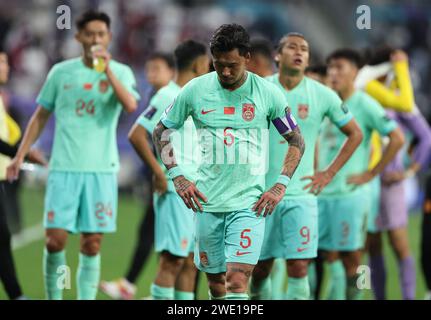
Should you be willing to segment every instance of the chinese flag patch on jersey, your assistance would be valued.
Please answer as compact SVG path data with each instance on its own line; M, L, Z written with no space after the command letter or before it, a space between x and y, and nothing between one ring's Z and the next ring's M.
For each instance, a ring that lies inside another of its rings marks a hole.
M255 115L255 108L254 104L244 103L243 106L242 112L242 116L245 121L251 121L254 119Z
M224 114L230 115L235 114L235 107L231 106L227 107L224 107Z
M91 90L92 88L92 84L90 83L84 83L83 88L86 90Z

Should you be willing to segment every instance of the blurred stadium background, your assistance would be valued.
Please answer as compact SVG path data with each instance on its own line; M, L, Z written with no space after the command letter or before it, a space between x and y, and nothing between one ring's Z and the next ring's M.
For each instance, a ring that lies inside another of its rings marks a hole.
M126 138L132 124L148 103L152 87L146 82L144 66L147 58L155 51L171 52L180 40L191 38L207 42L214 29L223 23L234 22L244 25L253 37L266 37L275 44L282 35L289 31L300 31L310 40L313 63L323 62L326 55L336 48L348 46L360 49L386 44L406 50L410 57L411 72L418 106L430 121L431 117L430 100L431 88L431 3L425 0L404 1L379 0L373 1L303 0L289 1L237 0L233 1L223 0L87 0L72 1L38 0L0 0L0 46L8 53L12 70L9 84L2 89L5 104L23 129L36 106L35 98L52 63L80 55L80 47L74 39L74 19L83 11L90 8L98 8L108 13L112 18L113 42L110 49L114 58L131 66L138 80L138 86L142 98L138 111L132 115L122 117L119 124L118 137L122 168L119 174L120 194L118 233L105 237L102 253L102 279L119 278L125 271L135 244L137 229L146 205L146 195L150 191L143 178L145 171ZM43 231L42 224L44 189L47 171L35 168L23 175L19 185L19 214L9 218L14 235L14 254L18 275L26 295L40 300L44 297L42 274ZM421 178L408 180L408 201L411 211L409 229L414 256L418 259L420 227L420 206L422 197ZM398 283L395 258L386 245L388 260L388 297L395 300L401 297ZM156 256L152 255L138 282L138 297L148 296L150 285L155 273ZM72 30L60 30L56 28L57 6L62 4L70 6L72 14ZM371 30L360 30L356 27L357 7L364 4L371 7ZM49 156L53 135L54 123L52 119L37 145ZM77 269L78 237L71 237L68 247L68 262L73 272ZM417 290L418 297L422 297L425 291L419 261L417 265L418 285ZM199 298L207 299L206 284L201 280ZM65 299L72 299L76 296L72 277L72 289L65 291ZM4 291L0 287L0 299L7 299ZM371 292L367 292L366 297L372 298ZM99 298L106 298L102 293Z

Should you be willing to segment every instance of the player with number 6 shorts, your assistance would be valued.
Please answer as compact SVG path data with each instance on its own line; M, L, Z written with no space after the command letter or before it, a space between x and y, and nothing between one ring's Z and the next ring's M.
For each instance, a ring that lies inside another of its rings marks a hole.
M246 70L246 65L250 58L249 36L243 27L236 24L227 24L218 28L212 37L210 47L214 66L216 71L191 80L181 91L172 106L167 109L154 131L153 139L178 193L186 204L196 212L196 234L195 265L207 275L211 299L248 299L247 288L250 275L258 260L264 235L265 221L264 216L271 212L284 195L285 187L301 159L304 147L302 138L295 120L288 110L286 99L277 87L264 79ZM201 158L196 185L185 178L175 159L175 155L171 157L168 129L180 128L190 115L198 131ZM267 154L268 125L272 121L277 126L278 132L289 142L289 149L286 156L280 160L280 171L278 177L269 191L265 192L265 165Z
M30 147L38 138L51 114L55 114L56 124L45 198L44 223L46 230L46 247L44 252L43 267L46 295L47 299L62 300L62 288L58 286L58 268L66 266L65 249L68 233L81 233L79 264L77 274L77 285L78 299L95 299L100 275L100 248L103 233L116 232L117 200L117 172L119 168L119 159L116 138L116 129L121 111L132 112L136 110L139 97L135 87L135 79L129 67L111 59L107 49L112 37L110 29L110 18L103 12L88 11L78 18L76 39L82 44L83 52L81 57L68 60L54 65L50 71L37 99L38 106L28 126L17 155L8 169L8 178L17 178L23 159ZM103 72L95 71L93 63L96 59L104 61L105 68ZM98 50L92 50L96 45Z

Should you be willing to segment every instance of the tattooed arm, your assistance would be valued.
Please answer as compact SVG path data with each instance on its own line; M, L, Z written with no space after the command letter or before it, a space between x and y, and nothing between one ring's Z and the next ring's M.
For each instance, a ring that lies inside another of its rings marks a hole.
M288 151L284 160L281 175L291 178L296 170L304 153L305 147L305 143L298 126L294 129L283 136L289 145ZM271 189L265 192L252 209L257 212L258 217L265 207L265 209L263 216L270 215L273 211L275 207L282 199L286 190L286 185L277 182Z
M153 141L157 151L163 163L168 170L178 167L172 145L170 141L169 137L172 132L171 130L164 126L162 122L159 122L153 132ZM198 197L206 203L208 199L197 189L193 182L186 179L184 175L179 175L173 179L174 184L177 192L188 208L193 210L195 212L199 209L202 213L203 209Z

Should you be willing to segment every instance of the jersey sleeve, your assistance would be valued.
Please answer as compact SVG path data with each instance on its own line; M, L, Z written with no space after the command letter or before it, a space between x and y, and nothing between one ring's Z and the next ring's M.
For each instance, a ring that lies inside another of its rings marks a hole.
M282 92L276 86L273 91L274 91L272 95L272 100L267 101L272 101L269 112L269 118L277 130L282 136L288 133L293 131L298 125L296 120L292 114L290 108L288 107L288 103L286 98Z
M126 89L136 100L140 100L140 96L138 92L137 87L136 79L130 67L129 66L125 66L123 70L120 78L123 85Z
M141 126L145 128L148 132L152 134L153 130L160 119L163 113L172 101L172 100L167 97L163 96L163 94L157 94L152 97L149 104L139 117L136 122Z
M413 89L410 77L408 63L406 62L398 62L394 64L394 70L399 90L399 94L386 86L377 80L373 80L367 83L365 87L365 91L385 107L401 112L411 112L414 107L414 96Z
M369 121L370 128L375 130L382 136L386 136L398 127L397 123L393 120L388 117L385 111L382 106L377 103L377 102L372 100L368 100L365 106L361 106L367 111L366 114Z
M55 102L58 92L58 71L56 66L53 66L49 72L40 92L36 100L37 104L41 106L49 111L54 111L55 107Z
M186 120L192 112L192 106L193 88L187 84L181 91L177 97L166 109L163 113L160 120L166 128L173 129L177 129L181 128Z
M337 127L341 128L353 119L353 116L348 109L348 107L339 97L335 92L331 91L327 91L327 93L323 96L325 97L322 102L326 104L326 115Z
M275 85L271 85L271 93L269 98L268 101L272 101L271 102L269 106L269 119L272 121L276 119L276 118L280 118L284 116L288 108L288 103L286 98L279 88L278 89Z

